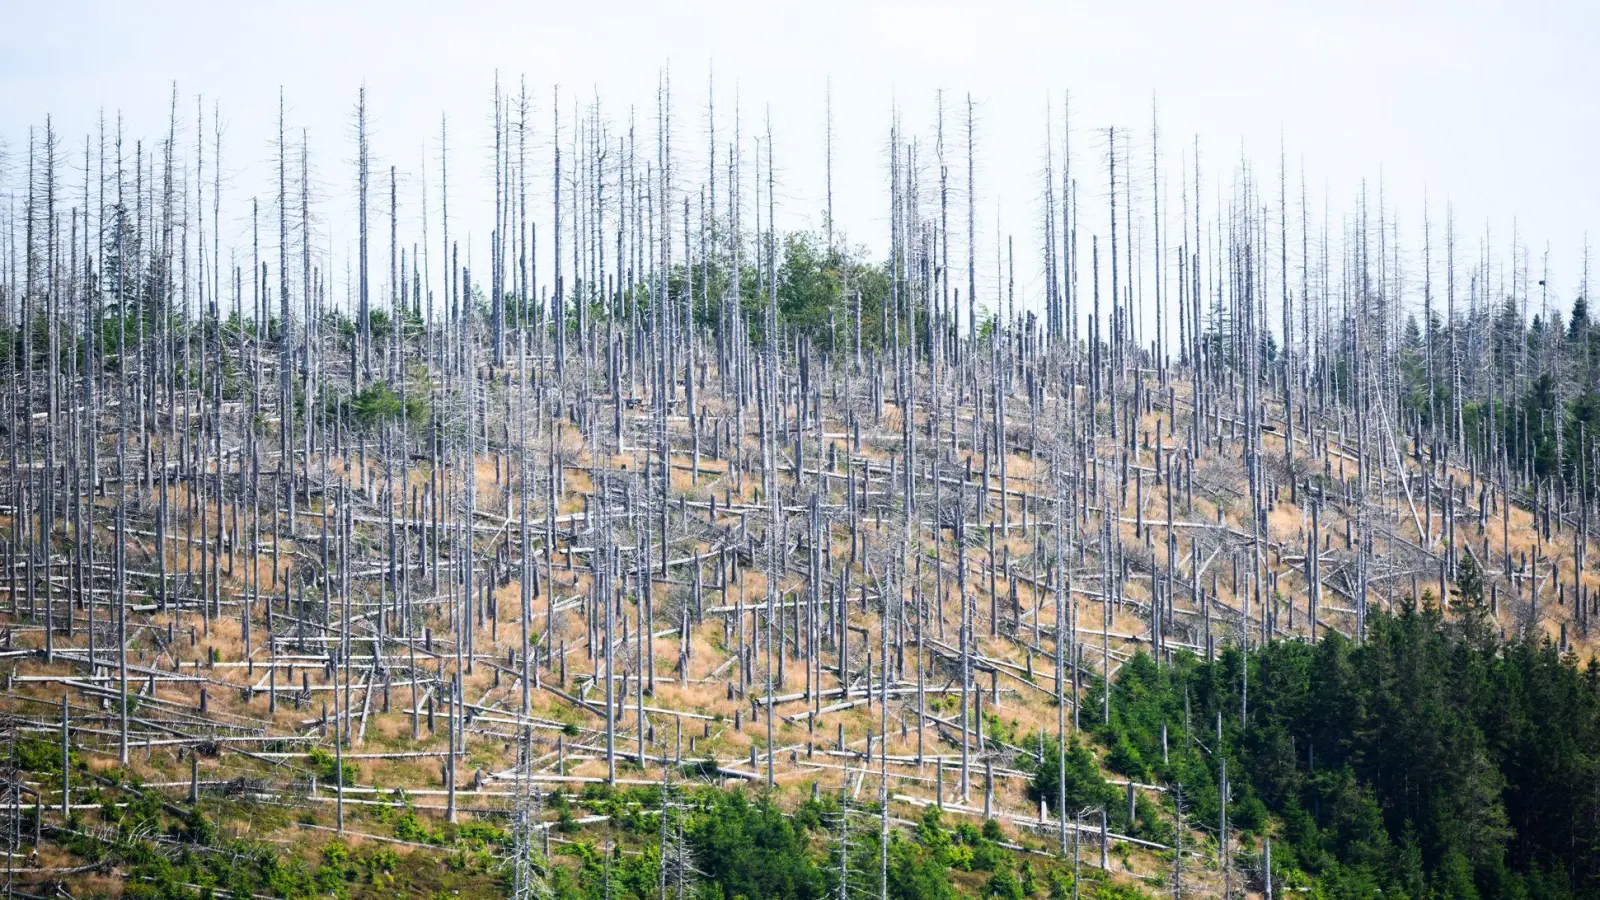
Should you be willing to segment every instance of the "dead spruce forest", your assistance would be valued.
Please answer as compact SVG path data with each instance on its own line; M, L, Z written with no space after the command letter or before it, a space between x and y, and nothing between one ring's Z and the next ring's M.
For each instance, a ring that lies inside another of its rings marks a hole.
M1459 222L1447 201L1377 181L1329 198L1286 152L1256 162L1142 125L1082 123L1059 93L1038 122L1039 192L1027 230L980 234L982 117L971 97L941 93L932 121L887 116L878 165L887 243L866 248L834 226L832 116L807 147L775 145L770 125L717 92L661 81L649 110L500 81L459 120L444 117L420 165L382 164L370 121L382 95L352 90L349 134L311 134L277 108L272 148L231 146L219 103L173 90L167 127L137 135L113 112L85 135L46 122L8 140L0 279L0 553L1 821L7 897L186 897L1095 898L1600 897L1600 672L1591 661L1600 585L1589 559L1600 466L1600 329L1587 312L1587 251L1550 255L1505 226ZM824 156L827 204L814 231L779 230L785 157ZM493 183L492 220L451 208L462 179ZM325 210L347 201L356 214L333 240Z

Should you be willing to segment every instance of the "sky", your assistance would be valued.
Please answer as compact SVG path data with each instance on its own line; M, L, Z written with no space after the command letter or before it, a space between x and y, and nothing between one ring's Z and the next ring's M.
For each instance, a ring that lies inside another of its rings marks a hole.
M15 186L30 127L52 122L78 154L100 111L124 116L130 137L161 140L174 81L180 97L181 143L192 145L195 96L221 105L229 239L245 239L250 196L273 196L277 93L283 91L291 133L306 128L319 186L322 240L342 253L354 218L355 145L351 117L359 86L368 87L375 171L400 170L402 227L419 234L423 176L437 225L439 124L450 115L452 229L486 243L492 187L492 80L513 86L524 76L535 102L535 148L549 153L550 92L560 84L566 118L574 100L599 98L608 118L653 124L657 78L671 72L680 163L703 166L708 96L714 91L719 143L731 136L736 101L746 147L771 116L780 227L819 227L825 203L824 126L829 91L833 106L835 222L852 240L881 247L887 232L889 111L898 108L905 131L931 148L936 92L944 90L951 123L969 93L977 108L978 271L992 274L999 234L1015 240L1020 294L1036 297L1047 113L1060 129L1062 100L1071 94L1073 154L1085 229L1103 230L1106 126L1128 129L1138 215L1148 215L1152 110L1160 111L1160 170L1169 211L1198 137L1205 174L1230 176L1247 159L1262 182L1277 182L1280 141L1287 155L1292 209L1304 174L1314 215L1352 211L1363 188L1400 217L1406 269L1420 271L1420 226L1425 195L1438 228L1448 201L1471 254L1485 233L1504 257L1514 228L1536 271L1549 248L1551 288L1564 306L1575 296L1591 212L1600 209L1600 177L1590 158L1600 127L1593 48L1600 45L1600 5L1580 2L1218 0L1204 4L1174 0L1011 2L820 0L803 4L614 0L586 3L299 0L259 3L168 0L33 3L0 0L0 126Z

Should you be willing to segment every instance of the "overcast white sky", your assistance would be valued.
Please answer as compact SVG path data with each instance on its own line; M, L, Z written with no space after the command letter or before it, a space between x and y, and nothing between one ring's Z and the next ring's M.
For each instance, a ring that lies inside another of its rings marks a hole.
M1083 202L1096 205L1104 191L1103 126L1130 127L1137 152L1147 161L1151 100L1159 102L1168 188L1175 195L1182 150L1198 132L1211 171L1248 155L1262 177L1276 180L1279 134L1286 138L1294 183L1303 157L1318 207L1326 186L1335 213L1350 208L1364 176L1375 201L1379 180L1408 228L1416 225L1426 187L1440 222L1447 197L1474 243L1488 223L1503 255L1514 219L1536 265L1549 241L1553 286L1569 303L1600 182L1590 157L1600 130L1593 51L1600 46L1600 6L1582 2L1214 0L1210 2L857 2L663 4L633 0L587 3L308 0L256 3L189 0L31 3L0 0L0 131L16 164L29 127L51 113L69 145L80 145L99 108L125 111L132 134L160 138L171 82L176 79L188 121L198 93L222 102L233 221L241 222L252 194L270 197L277 90L286 91L290 128L308 127L336 250L351 215L353 141L348 117L359 85L368 85L379 164L398 164L413 198L424 152L429 155L430 202L437 202L437 134L440 113L452 116L452 227L486 240L488 215L473 217L470 202L488 197L493 71L512 83L524 74L536 98L541 136L547 133L551 84L567 97L599 95L616 119L633 103L649 121L658 71L671 64L682 160L703 156L707 74L715 67L720 138L731 126L735 89L748 137L770 104L776 141L780 225L816 225L822 208L824 87L832 78L836 132L836 219L855 239L877 243L886 230L888 109L898 98L909 132L931 135L934 91L971 92L980 105L978 196L981 270L991 271L997 226L1025 249L1035 247L1047 100L1072 92ZM418 204L402 198L402 213L415 223Z

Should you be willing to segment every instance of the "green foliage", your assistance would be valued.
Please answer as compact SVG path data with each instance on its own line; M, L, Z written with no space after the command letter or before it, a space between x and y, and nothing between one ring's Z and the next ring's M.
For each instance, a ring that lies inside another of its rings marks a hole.
M415 812L408 810L395 819L394 824L395 835L398 839L419 843L442 843L442 838L435 829L418 818Z
M1057 742L1051 739L1042 740L1042 760L1037 766L1028 788L1029 797L1036 803L1042 798L1053 810L1060 806L1060 789L1064 782L1065 788L1064 808L1069 816L1084 808L1104 808L1110 811L1117 806L1118 790L1105 780L1093 755L1074 735L1070 740L1066 751L1065 782L1062 781L1062 761Z
M1023 900L1024 894L1021 883L1017 879L1008 869L999 869L994 872L987 881L984 886L983 896L994 898L998 900Z
M21 736L14 742L15 764L20 768L39 775L53 776L58 782L62 769L61 748L59 743L32 736ZM69 765L76 765L78 761L78 754L72 751L69 755Z
M357 772L352 764L345 762L341 768L335 755L321 748L314 748L306 755L305 762L323 783L330 785L342 784L347 786L355 784L357 780ZM340 782L341 772L343 777Z
M686 835L704 874L720 888L720 897L772 898L776 900L805 900L821 896L823 880L809 853L806 835L784 812L764 797L752 802L741 793L712 793L701 796L702 809L686 827Z
M827 350L849 350L855 339L855 313L859 301L862 345L882 347L895 337L890 274L887 264L868 261L865 250L838 242L830 249L820 235L802 230L774 236L762 235L740 249L738 273L733 270L731 247L719 241L709 259L697 261L691 271L678 264L669 275L665 285L643 285L626 292L619 301L624 312L649 318L660 301L662 289L676 310L687 310L701 326L713 329L722 327L724 301L736 293L751 338L764 341L775 292L778 320L787 335L802 335L814 346ZM917 341L927 342L925 309L916 310ZM598 321L608 315L607 304L594 296L588 307ZM576 327L576 303L572 303L565 327ZM902 314L898 317L903 341L912 339ZM577 284L573 293L592 292ZM769 266L775 269L776 278L769 278Z
M1163 667L1140 655L1123 667L1111 691L1111 724L1094 726L1109 765L1133 778L1161 781L1182 792L1188 822L1214 829L1220 808L1217 790L1222 759L1230 761L1230 825L1239 832L1262 831L1276 817L1275 864L1313 874L1325 895L1332 896L1583 897L1600 897L1600 793L1591 788L1600 781L1600 667L1582 671L1548 644L1516 643L1498 647L1469 614L1452 623L1437 609L1406 604L1397 614L1375 616L1363 645L1332 635L1318 644L1274 642L1249 655L1248 719L1240 698L1246 659L1231 649L1210 663L1185 654ZM1466 605L1481 604L1481 578L1470 562L1460 588ZM1163 761L1160 728L1168 727L1168 754Z
M424 399L415 392L408 391L403 403L399 393L386 382L375 381L340 404L349 414L352 421L360 428L370 429L376 426L399 421L403 411L408 425L415 426L425 422L428 416L428 406Z
M915 829L913 839L907 839L897 832L891 834L888 852L887 884L889 897L899 900L953 900L957 895L947 873L953 868L970 869L970 865L959 864L958 860L970 860L969 848L955 846L953 834L945 828L940 809L928 806ZM852 836L849 866L853 873L866 873L863 881L871 887L871 896L877 896L878 875L882 857L882 845L876 829ZM826 898L838 896L838 847L833 847L823 872ZM860 888L852 876L852 890Z

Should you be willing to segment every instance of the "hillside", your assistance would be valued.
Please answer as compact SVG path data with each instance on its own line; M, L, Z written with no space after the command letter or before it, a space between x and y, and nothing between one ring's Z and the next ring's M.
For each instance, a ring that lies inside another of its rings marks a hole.
M30 203L23 266L6 281L3 642L8 888L19 896L1046 896L1237 896L1295 889L1335 896L1596 896L1600 679L1590 661L1599 580L1590 569L1592 335L1581 305L1566 324L1478 306L1417 331L1402 285L1356 277L1364 302L1308 308L1274 260L1288 207L1207 222L1208 240L1230 241L1219 264L1184 249L1138 262L1178 295L1148 340L1114 236L1086 272L1052 224L1044 314L961 303L944 210L916 193L928 176L892 169L895 240L879 260L816 235L751 229L741 197L691 231L685 191L682 224L637 200L649 172L584 154L563 163L595 205L563 226L582 254L529 277L530 220L506 192L486 279L464 264L429 280L391 227L387 281L361 267L353 305L331 302L324 260L288 238L297 199L279 177L277 252L228 272L184 209L216 201L207 182L117 175L105 185L133 196L75 231ZM359 151L363 249L369 173L363 117ZM496 172L534 169L496 143ZM1367 265L1364 233L1347 248L1347 269ZM40 167L51 198L66 173Z

